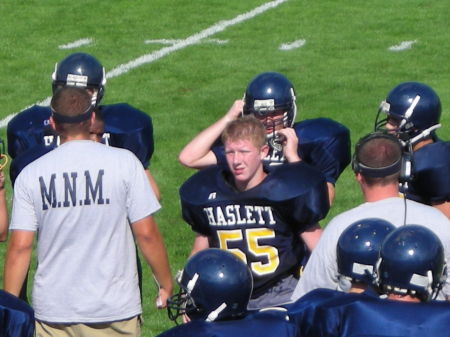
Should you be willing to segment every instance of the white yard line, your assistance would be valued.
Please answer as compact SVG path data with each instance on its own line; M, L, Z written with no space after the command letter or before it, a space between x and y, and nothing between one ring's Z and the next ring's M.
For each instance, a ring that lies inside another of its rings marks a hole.
M295 41L287 43L284 43L279 46L279 50L287 51L290 50L299 48L304 46L307 40L301 39Z
M113 69L106 74L106 78L113 78L124 74L134 69L146 64L151 63L174 52L185 48L192 45L196 44L202 40L221 32L230 27L255 17L288 1L289 0L277 0L268 2L245 13L241 14L230 20L226 20L220 21L208 28L190 36L183 40L177 40L176 43L158 50L149 54L143 55L133 60L118 66ZM5 127L8 123L18 112L9 115L0 121L0 128ZM51 95L43 100L26 107L25 109L35 104L40 105L48 105L51 99Z
M76 41L65 44L58 46L59 49L71 49L76 48L82 46L91 44L93 40L92 38L83 38L85 39L80 39Z
M417 40L414 40L410 41L404 41L397 45L392 46L387 49L390 51L395 51L393 52L402 51L407 49L411 49L413 44L417 43Z
M145 40L144 43L145 44L157 44L172 45L178 43L179 43L183 40L177 39L153 39L149 40ZM199 42L203 43L207 43L224 44L228 43L228 40L212 39L205 39Z

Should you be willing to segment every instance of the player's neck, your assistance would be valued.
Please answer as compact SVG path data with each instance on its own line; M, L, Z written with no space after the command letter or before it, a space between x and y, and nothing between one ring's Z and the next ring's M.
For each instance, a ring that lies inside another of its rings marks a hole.
M386 199L388 198L397 197L399 196L399 192L398 185L394 184L388 184L390 185L379 186L381 185L367 186L367 185L362 187L362 191L364 196L364 200L367 202L374 202Z
M413 302L417 303L421 302L419 298L411 296L411 295L390 294L389 294L388 295L388 299L398 301L409 302Z
M79 140L90 140L89 133L82 133L80 134L66 134L68 135L61 134L60 137L60 144L62 144L70 141Z
M420 141L413 145L413 151L416 151L425 146L434 142L433 139L429 138L427 139L423 139L425 140Z
M237 190L241 192L249 190L257 186L266 178L267 174L263 169L262 169L255 173L255 174L250 180L243 182L245 181L235 181L234 184Z
M367 285L359 283L352 283L352 286L348 292L351 293L363 293L366 289Z

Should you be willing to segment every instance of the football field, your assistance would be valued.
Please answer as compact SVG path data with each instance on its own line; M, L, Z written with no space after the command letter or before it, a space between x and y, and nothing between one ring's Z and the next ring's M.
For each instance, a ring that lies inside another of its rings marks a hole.
M103 104L126 102L149 114L153 118L155 149L150 168L161 190L162 206L156 218L165 240L173 273L182 267L191 247L193 234L180 215L178 188L194 171L181 166L177 159L178 153L190 139L225 113L236 98L241 98L248 82L262 71L277 71L289 78L296 89L298 110L297 121L318 117L328 117L344 124L351 130L352 144L372 130L379 103L394 86L403 81L421 81L433 87L441 98L443 110L438 136L450 140L450 20L450 8L445 0L352 1L338 0L313 1L301 0L227 0L154 0L150 1L124 0L97 1L87 0L5 0L0 2L1 21L0 86L0 135L5 141L7 121L16 113L33 104L48 104L51 93L51 76L56 62L73 52L87 52L98 58L106 68L108 80ZM172 326L165 312L154 309L155 286L147 267L144 277L144 317L143 336L154 336ZM320 225L325 226L330 217L361 202L361 196L349 167L337 182L335 202L327 218ZM6 244L0 244L0 269L3 274L3 258ZM11 189L8 185L9 203L12 197Z

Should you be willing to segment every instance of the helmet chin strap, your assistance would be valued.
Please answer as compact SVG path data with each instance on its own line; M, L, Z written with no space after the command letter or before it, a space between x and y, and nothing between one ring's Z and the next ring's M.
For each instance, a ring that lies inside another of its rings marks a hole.
M441 127L442 126L439 122L439 124L434 125L422 131L421 133L407 141L409 144L413 145L419 141L427 137L435 130Z

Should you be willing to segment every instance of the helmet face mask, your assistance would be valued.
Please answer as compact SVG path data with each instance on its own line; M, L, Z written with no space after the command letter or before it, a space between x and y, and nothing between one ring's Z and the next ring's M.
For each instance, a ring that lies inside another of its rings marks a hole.
M293 87L289 80L281 74L274 72L266 72L258 75L250 82L246 89L244 96L244 103L243 115L247 115L251 114L263 122L267 130L268 138L276 136L276 132L280 129L293 126L296 116L297 109L295 92Z
M441 104L438 96L433 89L424 84L416 82L404 82L392 89L385 100L381 102L376 118L374 127L376 131L388 131L395 134L402 140L412 144L433 134L434 130L440 127Z
M175 322L178 317L185 315L194 320L214 321L238 317L244 314L253 289L253 281L251 273L246 264L233 254L225 250L211 248L199 252L190 257L183 270L177 277L177 282L180 287L180 291L169 299L167 305L169 318Z
M204 316L201 311L195 304L194 300L187 291L180 285L179 292L174 295L168 299L167 306L168 313L169 319L177 323L177 319L182 316L186 315L191 318Z
M92 98L92 102L94 105L98 105L104 94L106 79L105 70L98 60L89 54L81 53L75 53L68 56L60 62L55 65L55 69L52 75L52 87L53 93L60 88L66 86L71 86L85 88L87 89Z

